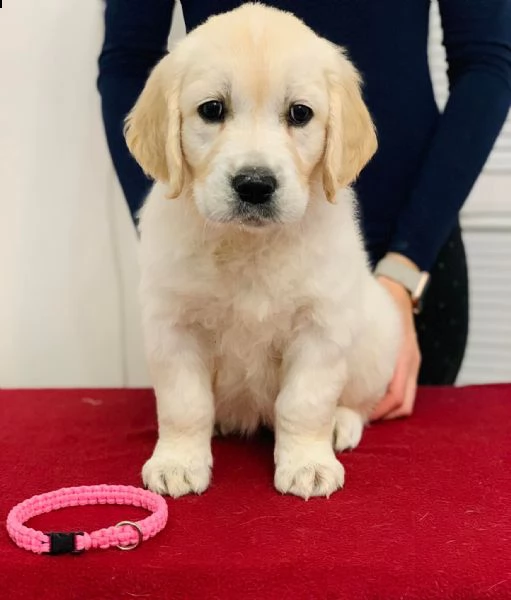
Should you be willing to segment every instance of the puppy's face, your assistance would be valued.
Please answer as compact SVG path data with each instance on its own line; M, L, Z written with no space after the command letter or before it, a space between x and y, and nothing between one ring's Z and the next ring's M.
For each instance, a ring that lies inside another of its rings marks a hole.
M297 221L303 215L308 201L311 176L323 154L328 107L328 94L320 73L314 71L309 58L299 47L283 53L272 48L263 39L258 42L240 37L239 44L228 44L192 63L184 78L181 95L182 119L182 148L192 176L195 200L200 213L210 220L226 222L235 221L254 226L261 226L268 223Z
M154 71L127 122L127 142L132 152L143 168L154 178L168 182L170 197L180 196L184 186L190 186L198 211L209 221L240 224L250 228L259 228L269 224L294 222L302 219L311 195L311 186L321 183L327 198L333 200L338 189L352 181L377 148L372 122L360 95L358 74L338 49L316 35L297 19L286 13L258 5L246 5L235 11L213 18L190 34Z

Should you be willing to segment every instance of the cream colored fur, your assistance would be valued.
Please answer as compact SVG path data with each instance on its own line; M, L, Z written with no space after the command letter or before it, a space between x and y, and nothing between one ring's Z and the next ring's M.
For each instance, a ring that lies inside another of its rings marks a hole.
M159 438L153 455L143 468L143 480L153 490L175 496L206 490L212 473L211 439L215 423L222 432L252 433L262 423L275 429L275 486L279 491L305 497L330 494L344 484L344 469L333 451L357 446L370 409L384 393L393 373L400 333L399 319L392 300L370 274L357 222L353 193L348 187L377 148L372 122L361 97L358 73L343 53L289 14L251 3L234 11L212 18L193 32L157 66L127 121L127 144L144 169L158 180L145 203L140 220L141 301L148 362L157 398ZM275 197L279 218L255 228L234 215L231 179L239 168L256 164L271 168L279 181ZM223 124L205 123L197 113L197 106L208 99L224 99L229 113ZM283 118L291 102L302 102L313 108L314 118L305 127L290 127Z

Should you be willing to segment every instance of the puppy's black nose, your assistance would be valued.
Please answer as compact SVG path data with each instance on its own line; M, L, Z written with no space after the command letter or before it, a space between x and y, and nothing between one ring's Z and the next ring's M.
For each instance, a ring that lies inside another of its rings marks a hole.
M252 204L262 204L270 201L277 187L277 181L275 176L272 171L266 168L258 167L241 169L232 179L232 186L241 201Z

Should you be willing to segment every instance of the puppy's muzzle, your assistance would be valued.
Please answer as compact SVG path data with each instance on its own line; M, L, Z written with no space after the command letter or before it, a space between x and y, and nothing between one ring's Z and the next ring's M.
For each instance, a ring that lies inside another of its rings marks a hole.
M263 167L248 167L240 170L232 179L232 186L240 202L252 205L259 205L268 203L272 200L274 193L277 188L277 179L271 170Z

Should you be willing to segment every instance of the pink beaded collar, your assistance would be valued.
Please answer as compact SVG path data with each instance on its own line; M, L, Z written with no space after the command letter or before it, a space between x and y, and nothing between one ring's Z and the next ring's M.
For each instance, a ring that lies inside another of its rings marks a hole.
M142 542L154 536L165 527L168 516L167 504L164 498L149 491L131 486L113 485L95 485L91 486L70 487L35 496L20 503L11 510L7 518L7 530L12 540L20 547L38 554L44 553L53 555L69 553L77 554L90 549L106 549L110 547L116 547L122 550L130 550L135 548ZM114 526L98 530L91 533L77 532L44 533L30 528L23 525L26 521L35 516L65 507L91 505L95 504L123 504L141 507L151 512L150 516L138 522L123 521Z

